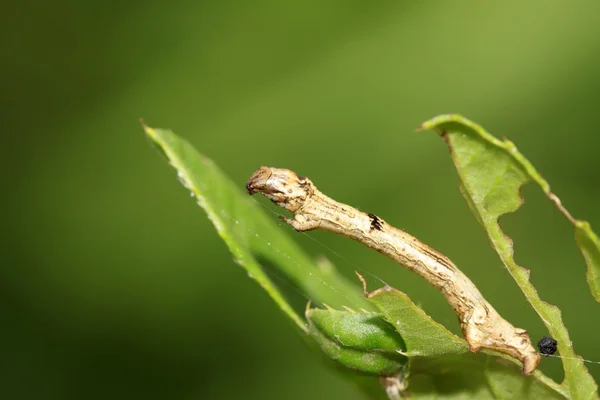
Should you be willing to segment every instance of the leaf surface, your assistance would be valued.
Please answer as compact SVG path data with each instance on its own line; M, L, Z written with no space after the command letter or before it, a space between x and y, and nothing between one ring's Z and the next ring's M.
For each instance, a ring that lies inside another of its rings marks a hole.
M420 308L414 304L406 294L390 287L384 287L369 294L368 298L379 310L390 324L398 331L406 344L405 354L409 357L433 357L452 354L462 354L468 352L468 346L466 342L449 331L443 326L435 321Z
M582 360L576 356L567 330L562 320L560 309L541 300L536 290L529 280L529 271L515 263L512 240L501 229L498 219L504 214L516 211L521 206L520 188L526 183L532 180L539 184L547 195L559 208L575 226L577 238L588 263L588 281L595 297L599 296L594 288L598 286L599 253L598 240L587 223L573 219L550 189L548 184L533 167L517 150L514 144L507 140L502 141L489 134L480 126L458 115L442 115L424 123L420 128L436 131L446 140L460 179L461 192L478 220L485 230L493 247L516 282L553 337L558 341L558 347L562 360L565 376L561 390L568 392L571 399L588 399L597 398L597 385L587 370Z
M344 366L362 373L386 376L398 373L407 363L407 358L399 352L404 346L402 339L398 333L384 320L380 314L364 312L315 309L307 310L307 318L309 322L309 333L317 342L325 353L332 359Z
M497 374L485 365L503 358L480 353L474 355L467 352L467 344L434 321L401 292L388 288L373 292L367 300L354 285L338 274L331 265L314 262L288 238L282 227L242 190L243 184L233 184L212 161L199 153L185 140L166 130L144 127L148 136L175 169L180 182L190 191L195 200L205 211L238 263L255 279L298 328L313 338L329 358L363 373L386 374L404 370L407 355L410 360L411 375L409 391L417 398L460 398L475 394L484 398L493 398L500 393L509 393L512 387L536 388L551 398L557 398L558 393L550 380L538 371L534 377L522 377L518 366L507 360L510 370L501 369L503 376L507 374L514 380L509 388L500 381L492 391L490 382ZM328 309L308 310L309 325L293 308L265 270L265 263L270 263L275 270L315 303L323 305ZM381 398L382 391L377 391L373 384L378 382L345 373L345 375L372 398ZM449 378L448 372L478 376L468 382ZM344 307L347 311L335 311ZM372 312L379 309L381 314ZM520 394L530 393L522 390Z
M288 302L282 292L266 272L263 264L272 264L276 270L276 274L285 278L317 304L327 304L334 307L372 308L361 294L359 288L341 276L331 267L321 268L294 243L277 223L277 219L271 215L267 216L261 206L255 202L242 190L244 183L235 184L209 159L198 152L184 139L179 137L169 130L155 129L145 126L146 134L165 156L170 164L176 171L180 182L189 190L196 201L206 212L218 233L229 248L236 262L242 266L252 278L256 280L276 303L302 330L306 331L306 323Z
M521 363L504 354L484 349L475 354L469 352L467 343L438 323L412 302L406 294L390 287L385 287L368 294L369 300L374 303L390 325L396 329L404 341L406 348L404 354L408 357L410 374L408 390L415 398L455 399L462 398L495 399L524 399L529 398L564 399L566 391L538 370L531 376L521 375Z
M364 297L358 287L337 273L331 264L314 262L293 242L276 222L276 218L265 214L264 210L242 190L244 184L235 184L208 158L198 152L184 139L179 137L169 130L157 129L143 126L148 137L176 171L179 180L189 191L199 206L203 208L220 236L229 248L236 262L246 270L249 276L255 280L299 329L310 346L315 346L315 342L306 335L308 328L306 321L296 312L283 293L266 272L263 264L270 263L280 277L284 277L301 292L309 297L312 302L340 308L345 306L368 310L374 308ZM387 398L377 379L357 375L343 370L341 375L363 392L369 399L380 400Z

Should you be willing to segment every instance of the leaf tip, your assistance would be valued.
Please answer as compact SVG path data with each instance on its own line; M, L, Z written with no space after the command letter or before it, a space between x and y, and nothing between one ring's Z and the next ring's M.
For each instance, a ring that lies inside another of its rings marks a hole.
M416 131L431 130L436 130L441 125L445 123L454 122L460 122L464 124L470 123L471 122L462 116L462 115L454 113L447 114L442 114L432 118L422 123Z
M376 290L375 290L367 295L367 298L371 298L378 295L379 294L385 292L395 292L403 294L405 294L395 289L388 285L386 285Z
M582 220L574 220L574 224L576 228L586 233L587 233L588 230L591 230L591 226L588 221Z
M147 136L151 138L152 140L156 140L156 131L152 128L147 125L146 124L141 117L139 120L139 122Z

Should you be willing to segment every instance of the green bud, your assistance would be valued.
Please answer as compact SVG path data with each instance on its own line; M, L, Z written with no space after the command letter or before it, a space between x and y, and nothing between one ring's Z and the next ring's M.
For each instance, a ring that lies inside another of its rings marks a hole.
M343 366L360 372L382 376L389 376L399 371L407 362L407 358L398 352L405 351L405 346L400 335L383 318L380 314L361 312L314 309L309 309L306 314L309 325L309 332L328 356Z

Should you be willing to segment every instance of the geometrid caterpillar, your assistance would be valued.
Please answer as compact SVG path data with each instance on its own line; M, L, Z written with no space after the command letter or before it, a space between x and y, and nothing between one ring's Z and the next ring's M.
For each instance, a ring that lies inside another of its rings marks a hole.
M250 195L260 192L276 204L294 213L294 219L281 218L298 231L321 229L344 235L376 250L423 277L432 285L440 290L459 318L460 326L471 352L475 352L482 347L493 349L510 355L520 360L523 364L523 374L530 375L539 364L541 358L532 345L526 331L515 327L501 317L498 313L485 299L473 283L446 257L405 232L391 226L375 215L364 213L350 206L339 203L321 193L308 178L300 176L290 170L266 167L262 166L252 175L245 187Z

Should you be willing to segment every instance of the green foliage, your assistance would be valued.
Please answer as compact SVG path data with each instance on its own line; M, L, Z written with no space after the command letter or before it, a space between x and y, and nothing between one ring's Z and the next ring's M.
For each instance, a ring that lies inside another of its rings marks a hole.
M462 183L461 190L476 217L488 233L493 230L492 244L499 250L496 246L503 246L502 250L507 256L513 246L508 240L500 240L500 229L496 221L500 215L516 211L522 202L519 193L520 188L529 181L534 181L574 226L576 239L588 266L587 279L590 290L595 299L600 302L600 241L587 222L574 219L564 207L558 197L552 193L549 184L523 155L519 153L515 145L509 140L499 140L487 132L483 128L459 115L442 115L424 123L420 128L436 130L446 139ZM517 268L511 268L507 265L512 274Z
M276 303L302 330L306 330L305 323L284 298L282 293L269 277L257 259L263 259L275 265L279 273L283 274L304 293L317 303L324 303L338 308L348 304L367 309L372 308L356 287L351 285L331 268L320 268L299 249L277 225L271 216L266 216L259 206L229 180L211 160L198 153L188 142L169 131L145 127L146 133L176 170L180 182L189 190L199 204L206 212L221 237L228 246L237 263L246 269L251 277L257 281ZM330 290L331 285L335 285L335 291ZM261 237L267 237L269 241L262 240Z
M575 221L575 233L577 242L583 254L588 267L586 278L591 291L596 300L600 302L600 241L597 235L592 231L588 222L584 221Z
M432 388L446 394L441 398L453 398L461 396L482 399L512 398L517 399L531 398L562 399L564 392L553 382L538 371L531 377L524 377L520 372L520 365L509 357L489 350L483 350L476 354L469 353L467 343L450 332L443 326L435 321L411 301L407 295L393 288L385 287L369 294L368 299L375 304L389 322L400 334L406 344L405 355L410 359L410 382L409 391L417 398L425 397L432 392Z
M436 357L446 355L462 354L468 351L467 343L450 332L444 327L436 322L420 308L413 303L407 295L393 288L385 287L369 294L368 298L380 311L401 336L406 344L405 354L409 357Z
M326 354L343 366L363 373L384 376L394 375L406 365L407 358L399 353L405 347L401 337L383 318L380 314L350 311L312 309L307 311L306 316L309 323L309 333L315 340Z
M565 395L549 384L548 379L537 373L528 377L523 377L520 372L522 367L501 356L492 356L487 352L478 352L459 355L447 355L434 358L424 358L418 357L410 361L409 391L416 399L427 399L431 398L444 399L512 399L516 400L527 399L564 399Z
M329 309L325 310L312 308L314 309L308 309L306 315L311 327L322 332L330 338L334 338L347 347L367 351L373 351L384 353L398 354L405 351L406 346L401 336L395 331L393 327L386 322L381 314L373 313L350 311L341 311Z
M400 291L387 287L374 291L365 298L356 287L343 278L330 266L320 266L308 258L287 236L269 215L227 178L212 161L201 155L187 142L169 131L144 127L148 136L176 170L179 179L205 211L238 263L259 283L288 317L295 323L309 343L318 345L329 358L346 368L361 373L404 378L410 374L409 392L416 398L459 398L466 396L481 398L563 398L580 399L595 398L597 387L580 360L564 360L565 380L560 386L538 371L530 377L521 376L519 364L510 357L487 350L474 354L469 353L467 344L436 322ZM511 143L498 141L470 122L455 116L443 116L423 124L423 128L441 130L448 142L461 179L461 189L476 217L485 229L494 247L536 311L541 315L552 336L558 339L561 356L575 356L558 309L541 301L528 279L528 272L515 264L512 255L512 242L503 234L497 222L499 216L517 209L520 203L517 190L533 175L534 169L516 151ZM284 277L315 303L324 305L327 309L309 309L306 313L307 322L292 307L282 292L265 271L265 263L272 264L279 275ZM597 239L585 223L577 221L578 241L588 261L591 287L599 281L594 274L598 264ZM382 392L371 396L380 399Z
M557 199L551 192L548 184L533 167L517 150L514 144L508 140L500 141L472 122L458 115L442 115L422 124L422 129L431 129L439 132L447 142L460 178L461 191L478 220L485 230L492 245L530 303L548 329L552 337L558 341L558 348L561 355L565 374L562 389L569 392L571 399L587 399L596 396L597 386L581 359L577 358L567 331L562 320L560 309L541 300L536 290L529 280L529 271L515 263L512 240L504 234L498 222L500 216L517 210L523 201L518 190L531 179L539 184L547 195L552 199ZM578 241L584 250L590 271L599 269L598 254L597 239L587 223L570 219L575 223L578 238L585 238ZM571 216L561 207L568 217ZM577 225L585 225L585 229Z

